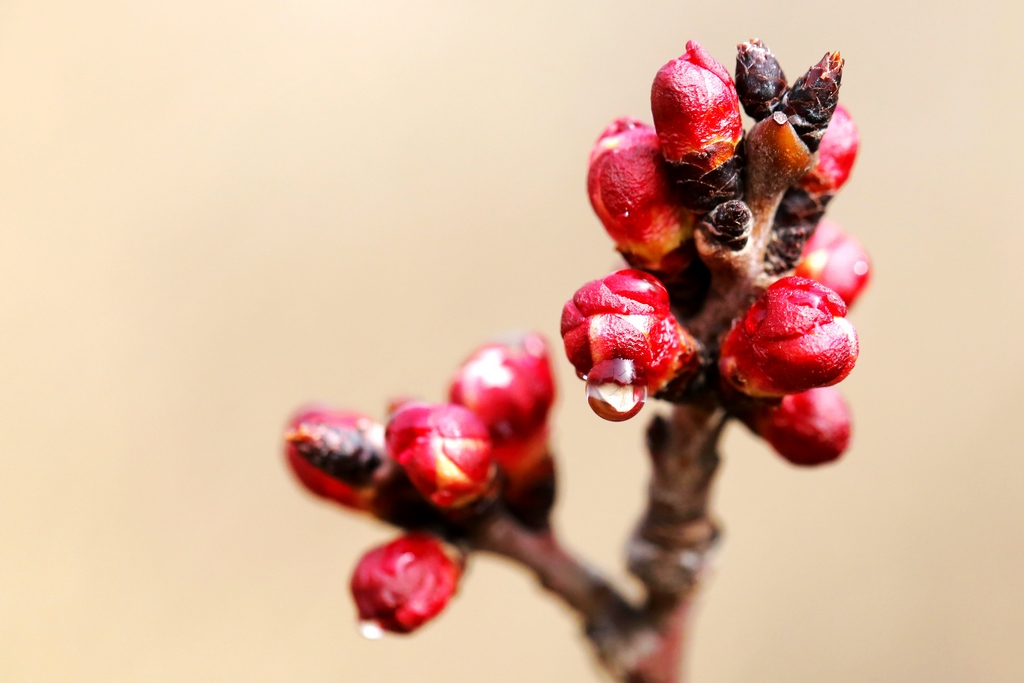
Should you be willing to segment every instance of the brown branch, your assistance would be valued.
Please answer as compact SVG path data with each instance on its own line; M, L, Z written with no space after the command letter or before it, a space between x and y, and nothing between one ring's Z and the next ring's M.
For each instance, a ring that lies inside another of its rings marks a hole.
M689 598L718 532L708 513L710 485L718 464L717 443L724 421L724 410L679 406L670 420L656 416L647 434L654 470L650 488L648 509L629 547L629 568L644 584L647 595L642 605L631 604L603 575L567 552L550 530L534 531L518 523L498 504L473 524L469 539L472 549L490 552L516 562L533 572L540 584L578 613L601 664L618 680L634 683L670 683L676 679Z
M574 557L563 548L551 530L530 530L515 520L497 504L474 528L468 539L473 549L492 553L513 561L530 570L544 588L561 599L579 615L597 655L605 667L616 674L623 669L623 663L636 657L630 653L643 629L643 614L630 604L600 572Z

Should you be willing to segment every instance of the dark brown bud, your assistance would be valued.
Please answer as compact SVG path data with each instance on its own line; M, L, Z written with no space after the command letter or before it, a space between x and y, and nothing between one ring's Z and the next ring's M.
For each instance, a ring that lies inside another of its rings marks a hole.
M744 201L732 200L719 205L712 210L700 224L700 228L711 241L726 247L732 251L739 251L747 244L753 221L752 213Z
M286 433L286 439L291 448L308 463L329 476L353 486L365 486L382 463L382 444L375 441L373 432L358 428L355 424L337 424L316 420L303 420L298 422Z
M835 110L837 104L844 62L838 52L830 52L796 81L784 97L781 108L804 142L811 151L816 151Z
M668 172L670 180L675 184L680 202L693 212L703 213L709 211L720 203L742 197L744 181L743 176L744 162L742 140L734 155L712 170L706 171L697 165L684 162L668 162Z
M827 206L833 197L833 194L812 195L798 185L786 191L776 213L775 220L775 226L790 226L803 224L816 225L824 214Z
M780 275L794 268L801 258L804 246L812 231L809 224L798 224L790 226L775 226L765 254L765 272L770 275Z
M776 58L767 47L758 39L753 39L738 46L735 81L739 99L747 115L759 121L771 115L778 107L787 89L786 77Z
M827 206L834 194L811 194L801 187L795 185L786 192L776 213L771 237L765 253L765 272L771 275L778 275L793 269L800 260L803 249L825 212Z

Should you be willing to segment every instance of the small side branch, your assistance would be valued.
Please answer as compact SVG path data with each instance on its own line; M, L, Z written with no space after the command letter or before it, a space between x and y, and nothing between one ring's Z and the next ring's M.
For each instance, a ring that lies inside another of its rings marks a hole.
M626 600L600 572L568 553L550 530L536 531L523 526L497 506L476 527L468 539L472 548L494 554L518 563L532 572L543 587L563 601L581 617L587 635L603 665L614 673L623 669L622 661L630 659L628 653L634 636L643 626L643 614Z

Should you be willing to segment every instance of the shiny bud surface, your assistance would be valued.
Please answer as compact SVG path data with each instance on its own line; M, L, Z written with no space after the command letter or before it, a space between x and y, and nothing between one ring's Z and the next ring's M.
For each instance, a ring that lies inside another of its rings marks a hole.
M597 365L605 361L628 360L633 364L633 372L646 383L647 393L654 394L679 374L694 371L698 362L696 342L679 326L670 309L668 294L661 282L646 273L634 270L622 270L584 285L564 307L561 323L561 330L567 356L580 377L587 377Z
M779 106L787 88L787 81L780 64L767 46L757 39L753 39L737 46L736 73L735 81L740 102L748 115L758 121L770 116Z
M786 277L772 284L733 326L722 345L719 366L722 377L740 391L752 396L780 396L838 383L852 371L859 351L857 335L853 327L845 318L847 307L836 293L813 280L797 277Z
M659 70L652 87L651 99L654 121L665 158L671 162L687 162L706 171L714 169L732 157L742 136L742 123L736 87L729 72L696 41L688 41L684 55L668 63Z
M538 450L534 445L546 430L549 414L555 395L554 381L550 365L547 343L541 335L534 333L521 333L505 341L486 344L475 351L456 372L449 389L449 401L468 408L480 418L487 428L491 438L494 457L503 468L514 469ZM541 439L540 450L545 448Z
M440 508L459 508L478 500L489 492L495 472L490 436L484 423L468 408L451 404L429 404L413 402L402 405L391 418L386 431L386 443L389 454L402 465L414 485L431 503Z

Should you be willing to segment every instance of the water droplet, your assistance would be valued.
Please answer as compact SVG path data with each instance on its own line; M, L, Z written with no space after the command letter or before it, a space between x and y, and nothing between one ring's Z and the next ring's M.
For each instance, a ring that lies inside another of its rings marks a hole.
M869 264L865 261L858 261L853 265L853 270L856 275L861 276L865 275L869 269Z
M633 361L622 359L614 359L597 363L587 375L586 392L589 405L598 416L609 421L624 421L636 415L642 408L647 398L648 390L643 373L639 372Z
M358 630L363 637L368 640L380 640L384 635L384 631L376 622L370 621L363 621L358 624Z

